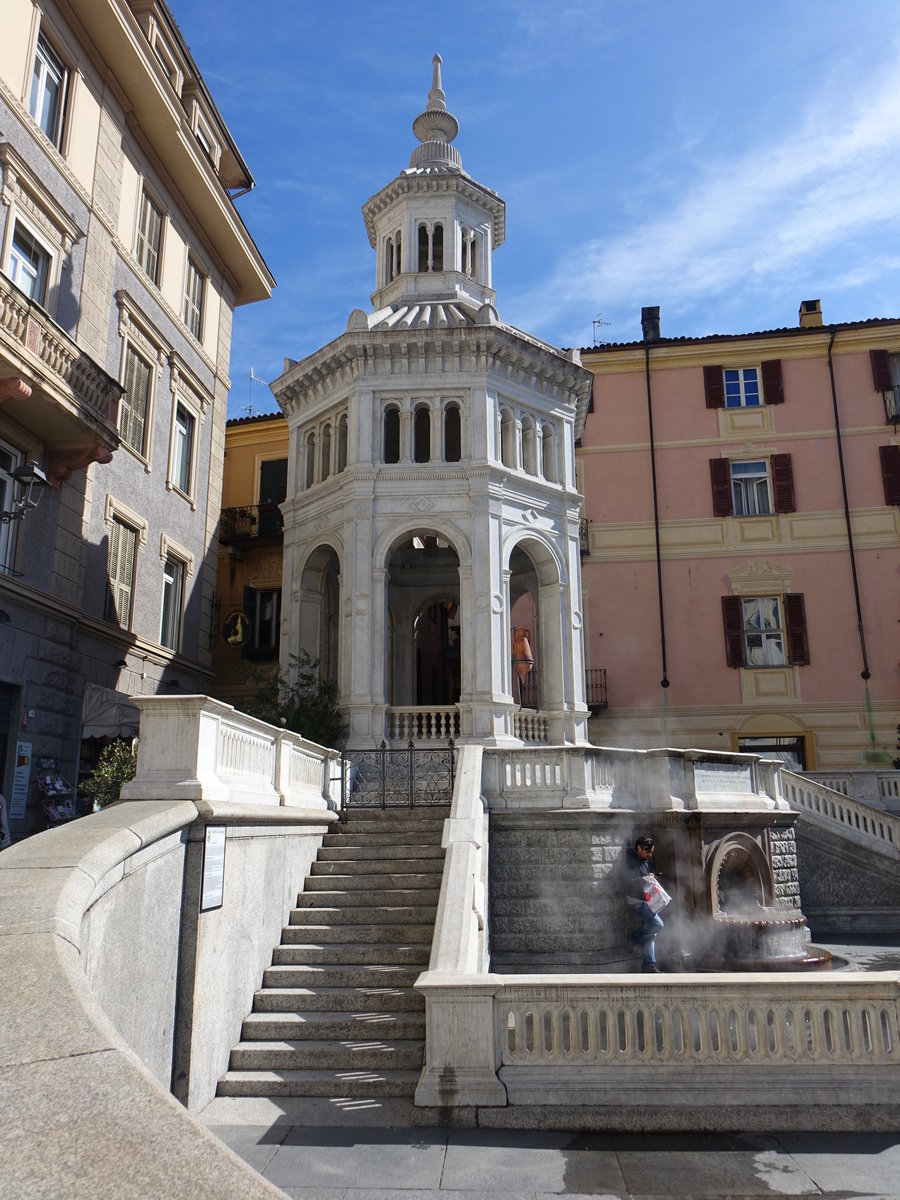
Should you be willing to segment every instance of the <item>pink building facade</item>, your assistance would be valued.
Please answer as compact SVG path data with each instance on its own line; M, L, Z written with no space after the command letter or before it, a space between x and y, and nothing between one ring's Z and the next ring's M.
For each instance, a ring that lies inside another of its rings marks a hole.
M900 378L900 320L874 320L825 327L818 301L804 301L798 327L741 335L669 339L660 336L658 310L645 308L643 341L582 350L583 363L595 373L593 403L577 453L578 481L584 500L582 580L588 669L606 668L608 706L591 719L590 737L595 744L766 750L808 770L892 765L900 719L900 441L896 423Z

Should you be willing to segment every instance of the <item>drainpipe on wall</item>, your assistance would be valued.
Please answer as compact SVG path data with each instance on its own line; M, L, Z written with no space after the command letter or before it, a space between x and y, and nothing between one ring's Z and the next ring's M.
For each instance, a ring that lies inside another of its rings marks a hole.
M845 520L858 625L858 631L863 667L861 678L867 682L871 676L868 666L854 549L842 446L842 439L837 401L832 352L837 330L832 328L828 347L827 356L833 405L834 417ZM870 729L870 733L874 739L874 731Z
M645 366L653 503L657 574L662 674L660 685L665 690L671 685L667 674L665 626L661 566L660 533L658 507L658 496L655 457L655 446L653 428L652 400L650 374L650 344L660 341L659 307L643 307L641 318L645 359Z

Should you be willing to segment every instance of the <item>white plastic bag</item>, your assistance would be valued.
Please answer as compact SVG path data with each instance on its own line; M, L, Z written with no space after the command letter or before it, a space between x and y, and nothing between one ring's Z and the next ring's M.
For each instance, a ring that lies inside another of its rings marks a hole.
M671 902L671 897L665 890L653 874L647 874L643 880L643 886L644 898L654 915Z

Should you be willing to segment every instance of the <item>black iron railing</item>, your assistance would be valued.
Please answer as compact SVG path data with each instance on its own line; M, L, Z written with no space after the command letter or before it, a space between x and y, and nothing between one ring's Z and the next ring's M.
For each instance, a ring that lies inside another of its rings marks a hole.
M580 552L582 557L590 555L590 546L589 523L587 519L583 518L579 521Z
M342 810L346 812L349 808L376 808L450 805L455 774L455 745L452 739L445 746L438 748L418 748L411 740L405 748L390 748L384 740L377 749L344 749L341 756Z
M278 505L274 503L261 504L224 508L221 513L220 530L220 540L224 541L281 535L283 527L283 519Z
M585 676L586 686L586 701L590 711L595 712L608 707L607 694L606 669L602 668L586 670Z

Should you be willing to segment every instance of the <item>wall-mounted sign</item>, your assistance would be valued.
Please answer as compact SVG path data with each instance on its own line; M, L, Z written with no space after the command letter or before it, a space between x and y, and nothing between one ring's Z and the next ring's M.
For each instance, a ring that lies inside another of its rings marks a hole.
M32 742L17 741L16 746L16 763L9 806L9 820L20 820L25 818L31 773L32 757Z
M239 609L228 615L223 624L223 635L228 643L237 647L243 647L249 639L251 626L250 620L247 614Z
M207 825L205 831L203 854L200 911L205 911L221 907L223 903L226 836L226 827Z

